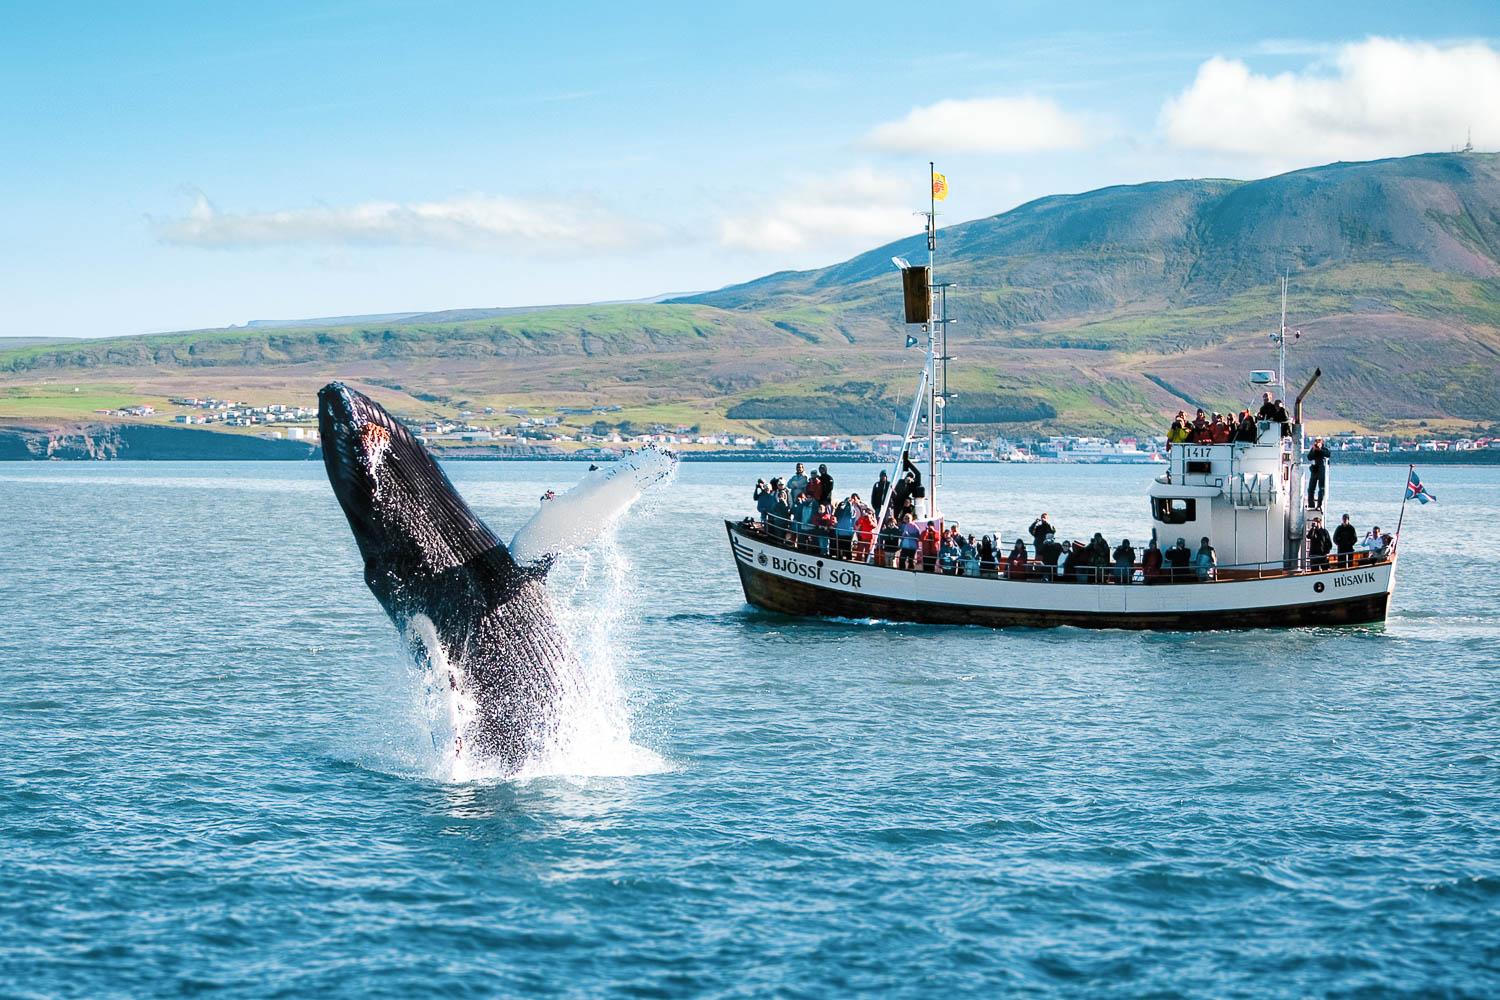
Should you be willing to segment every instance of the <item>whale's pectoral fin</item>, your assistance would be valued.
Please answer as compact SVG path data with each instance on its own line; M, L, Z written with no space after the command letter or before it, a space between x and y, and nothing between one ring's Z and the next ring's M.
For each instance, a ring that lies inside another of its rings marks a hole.
M539 511L517 531L509 546L511 556L520 564L544 569L551 559L562 552L588 544L600 535L650 487L671 477L676 467L677 458L671 453L652 446L626 454L617 462L589 470L578 484L568 491L544 500Z

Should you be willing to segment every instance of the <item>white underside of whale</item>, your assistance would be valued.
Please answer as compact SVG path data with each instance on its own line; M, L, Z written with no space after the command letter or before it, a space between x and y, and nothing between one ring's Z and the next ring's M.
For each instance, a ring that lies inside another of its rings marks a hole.
M541 503L539 511L516 532L509 545L510 554L521 565L531 564L588 544L605 532L648 488L669 478L675 470L677 459L671 453L651 446L625 454L620 460L592 469L573 488Z

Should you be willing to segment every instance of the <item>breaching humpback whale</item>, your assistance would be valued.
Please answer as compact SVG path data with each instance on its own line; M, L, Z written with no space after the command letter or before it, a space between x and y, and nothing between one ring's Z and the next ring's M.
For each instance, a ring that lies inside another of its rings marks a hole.
M557 729L559 700L564 694L573 657L553 615L544 580L555 554L593 538L646 487L672 474L676 458L650 448L588 473L577 487L547 502L507 546L475 515L422 444L376 402L337 381L319 391L319 426L326 471L364 559L364 580L418 656L440 670L435 682L450 689L456 752L514 772L545 749Z

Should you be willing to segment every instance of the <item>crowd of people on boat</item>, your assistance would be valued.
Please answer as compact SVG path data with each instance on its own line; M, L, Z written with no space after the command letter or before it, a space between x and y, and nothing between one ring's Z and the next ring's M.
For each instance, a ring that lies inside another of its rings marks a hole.
M791 477L756 480L753 497L757 513L752 523L771 538L809 554L919 572L1008 579L1130 584L1206 581L1218 579L1218 556L1208 536L1192 548L1184 537L1162 546L1154 535L1139 549L1127 538L1114 545L1098 531L1089 539L1057 540L1057 529L1044 511L1028 528L1031 544L1018 537L1008 549L998 535L965 533L956 521L919 519L916 501L926 496L920 470L903 454L900 478L893 482L883 469L865 499L856 491L839 498L826 463L809 472L804 463L797 463ZM1346 513L1335 532L1327 532L1319 518L1312 519L1308 540L1312 568L1349 567L1360 552L1370 559L1384 558L1392 538L1376 527L1362 540Z
M1235 442L1256 442L1261 436L1261 421L1279 426L1281 437L1291 436L1290 416L1282 400L1273 398L1272 393L1265 391L1259 411L1253 413L1247 408L1237 413L1210 412L1198 407L1195 417L1189 418L1185 410L1179 410L1167 432L1168 449L1175 444L1219 444Z
M1113 546L1097 531L1089 541L1057 541L1055 528L1045 513L1031 525L1032 548L1018 537L1008 551L997 536L965 533L955 521L919 520L914 502L925 495L919 469L904 455L902 476L894 484L883 470L871 488L868 502L856 491L836 500L833 478L824 464L810 474L801 462L789 478L758 479L754 492L758 528L778 540L810 554L926 573L1069 582L1133 582L1137 577L1147 583L1213 579L1218 560L1206 536L1195 551L1180 537L1175 545L1161 549L1154 538L1138 552L1128 538ZM890 500L884 522L877 529L877 518Z

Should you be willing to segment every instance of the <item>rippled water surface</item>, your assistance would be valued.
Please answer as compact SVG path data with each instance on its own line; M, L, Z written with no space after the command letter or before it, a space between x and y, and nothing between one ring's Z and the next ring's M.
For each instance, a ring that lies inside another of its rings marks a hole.
M608 542L567 560L553 576L569 633L597 676L618 685L628 737L579 754L574 771L517 781L451 781L418 708L422 695L387 620L363 585L355 545L317 464L0 464L0 993L8 995L654 995L1145 995L1499 994L1500 980L1500 469L1430 467L1423 477L1442 502L1408 512L1394 615L1384 628L1181 635L952 629L871 623L808 624L753 612L742 603L721 520L747 511L754 477L790 471L768 466L694 464ZM950 469L946 507L966 527L1014 535L1045 507L1063 533L1146 536L1145 469L968 466ZM568 486L582 471L574 464L458 464L449 470L478 511L508 536L546 488ZM1392 526L1405 468L1336 469L1332 507ZM873 468L834 465L839 488L868 490Z

